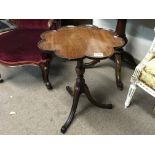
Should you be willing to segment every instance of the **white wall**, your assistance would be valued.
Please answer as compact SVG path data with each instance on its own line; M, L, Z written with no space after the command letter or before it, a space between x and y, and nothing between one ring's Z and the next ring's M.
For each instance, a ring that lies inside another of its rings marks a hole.
M126 32L128 40L128 43L125 48L126 50L127 51L133 55L137 60L141 60L146 54L151 44L155 34L154 31L155 24L155 20L150 20L146 19L139 20L141 19L134 20L128 19L127 22ZM117 20L113 19L94 19L93 21L94 25L101 27L108 28L115 30L115 28Z

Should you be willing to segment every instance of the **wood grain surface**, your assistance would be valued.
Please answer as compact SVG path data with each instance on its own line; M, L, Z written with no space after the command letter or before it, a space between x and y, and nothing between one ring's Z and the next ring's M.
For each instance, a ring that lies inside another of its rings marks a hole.
M38 47L43 50L50 51L54 51L57 56L64 58L71 59L75 59L85 57L99 58L103 58L111 56L114 52L114 47L120 47L124 45L125 43L122 38L117 37L117 36L114 32L92 26L76 26L78 27L73 26L69 27L70 26L66 27L62 27L57 31L47 31L42 34L41 37L42 40L38 43Z

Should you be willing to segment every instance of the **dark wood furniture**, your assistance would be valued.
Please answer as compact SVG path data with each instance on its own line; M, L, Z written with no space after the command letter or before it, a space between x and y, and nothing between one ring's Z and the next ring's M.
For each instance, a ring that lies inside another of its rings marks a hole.
M81 26L77 27L64 27L60 29L57 31L50 31L46 32L41 35L42 40L40 41L38 45L40 49L47 51L54 51L57 56L71 60L73 60L77 61L76 72L77 76L76 81L74 88L74 92L68 85L66 89L73 98L73 104L68 118L64 125L62 127L60 132L65 133L68 128L73 120L76 110L78 104L79 98L82 93L86 94L87 97L90 102L95 105L99 107L108 109L112 109L112 104L101 104L96 102L91 95L88 87L86 83L85 82L84 75L85 69L84 64L83 62L84 58L96 59L104 59L109 57L113 55L114 53L114 48L117 47L122 47L124 44L124 40L115 35L115 33L111 31L109 31L95 27L91 26Z
M119 19L118 18L116 27L115 31L119 37L121 37L125 42L124 46L120 48L117 48L115 53L111 58L115 63L115 69L116 83L117 87L121 90L123 90L123 84L121 78L121 70L122 62L123 62L132 69L135 69L136 65L137 65L133 57L128 52L124 51L123 47L126 45L128 41L126 35L125 30L126 32L126 26L127 20L125 19ZM85 63L85 67L90 68L88 67L92 67L96 64L100 62L100 60L94 60L88 63Z
M6 33L5 32L1 33L0 38L0 63L7 66L11 67L12 66L23 66L28 65L37 66L41 69L43 80L45 84L48 89L52 89L52 86L50 82L48 77L49 73L49 65L51 60L51 56L46 54L42 55L39 48L38 49L37 44L40 39L40 34L45 31L48 30L52 29L56 29L57 25L57 20L41 19L13 19L8 21L13 24L16 25L17 28L10 31ZM1 78L0 82L4 82Z

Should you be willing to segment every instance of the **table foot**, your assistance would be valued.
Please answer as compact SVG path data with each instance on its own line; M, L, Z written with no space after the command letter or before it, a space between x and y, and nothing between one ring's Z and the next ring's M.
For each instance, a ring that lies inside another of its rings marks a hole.
M61 131L61 133L65 134L64 133L66 132L67 128L64 126L62 126Z

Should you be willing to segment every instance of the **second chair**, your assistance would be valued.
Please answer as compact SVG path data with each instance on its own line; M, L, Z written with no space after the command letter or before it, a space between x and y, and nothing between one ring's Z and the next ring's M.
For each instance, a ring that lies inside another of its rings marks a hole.
M12 24L16 25L17 28L1 35L0 36L0 63L5 65L8 66L19 66L30 65L39 66L41 70L44 83L48 89L52 89L52 86L50 82L48 77L49 73L49 65L51 60L51 56L47 55L42 55L40 51L37 46L37 44L40 39L40 34L45 31L51 29L56 29L57 25L57 20L39 19L20 19L18 20L9 20ZM0 74L0 82L4 82L3 81Z

